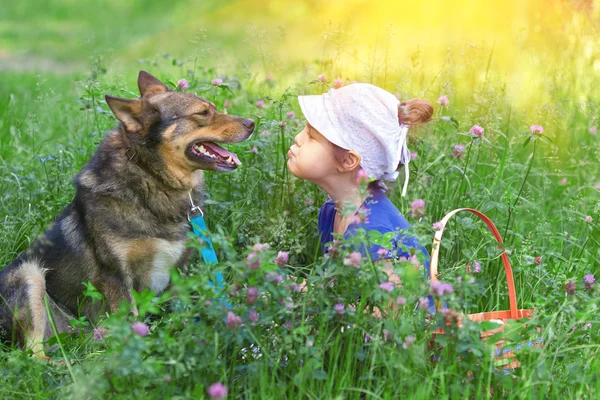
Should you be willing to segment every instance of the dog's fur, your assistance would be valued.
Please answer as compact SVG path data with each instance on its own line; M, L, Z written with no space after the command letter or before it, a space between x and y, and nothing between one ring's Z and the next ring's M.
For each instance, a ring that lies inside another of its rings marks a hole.
M138 80L141 99L120 99L106 95L106 101L120 123L118 128L109 132L92 158L75 178L76 196L45 233L13 262L0 271L0 339L23 345L44 356L42 342L52 335L44 297L47 296L49 307L59 331L66 331L71 316L82 315L92 320L105 311L115 311L122 300L132 302L132 290L141 291L146 288L160 293L169 284L169 267L184 267L191 252L183 245L190 227L187 217L191 207L189 193L196 205L201 205L203 170L226 172L235 169L235 162L218 157L211 158L192 154L192 145L200 143L233 143L247 140L254 128L254 121L217 112L213 104L190 93L173 92L151 74L141 71ZM84 300L82 283L90 281L105 297L104 305Z

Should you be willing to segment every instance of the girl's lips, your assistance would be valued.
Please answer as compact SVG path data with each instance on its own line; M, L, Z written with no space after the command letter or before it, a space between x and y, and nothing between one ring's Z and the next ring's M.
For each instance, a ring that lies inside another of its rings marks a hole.
M291 157L296 155L292 152L291 147L288 151L287 155L289 156L287 157Z

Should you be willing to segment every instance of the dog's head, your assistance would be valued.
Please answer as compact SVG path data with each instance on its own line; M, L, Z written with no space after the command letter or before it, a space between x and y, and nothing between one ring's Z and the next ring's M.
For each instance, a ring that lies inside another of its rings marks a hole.
M254 130L254 121L217 112L214 104L191 93L174 92L155 77L144 71L140 71L138 81L141 99L126 99L106 96L107 104L121 124L127 148L147 164L152 164L155 170L164 166L175 176L183 177L197 170L209 170L221 172L229 172L234 170L241 164L236 155L220 147L217 143L236 143L248 139Z

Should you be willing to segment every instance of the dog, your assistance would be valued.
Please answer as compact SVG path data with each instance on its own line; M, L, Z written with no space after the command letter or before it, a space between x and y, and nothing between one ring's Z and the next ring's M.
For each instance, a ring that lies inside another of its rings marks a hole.
M129 99L106 96L106 101L113 114L120 122L118 128L108 132L94 155L74 179L76 196L45 233L40 236L17 259L0 271L0 340L32 350L33 354L46 359L42 343L53 335L48 312L52 315L58 332L69 331L69 320L76 316L84 316L91 321L107 311L115 312L122 301L132 302L132 291L152 290L157 293L163 292L169 283L170 267L183 268L189 260L192 249L184 245L190 228L188 216L193 204L201 206L203 197L203 171L232 172L241 164L236 155L221 147L216 143L235 143L247 140L254 130L254 120L218 113L214 104L191 93L172 91L158 79L143 70L137 78L141 98ZM85 299L83 294L86 282L91 282L104 297L102 305Z

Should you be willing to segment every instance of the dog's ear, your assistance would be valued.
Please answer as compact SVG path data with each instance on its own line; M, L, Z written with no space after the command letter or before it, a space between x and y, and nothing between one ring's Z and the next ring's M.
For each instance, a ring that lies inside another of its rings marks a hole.
M140 71L138 78L138 85L140 93L143 98L147 98L153 95L170 91L168 87L159 80L147 72L145 71Z
M106 101L116 118L123 123L126 130L130 132L135 132L141 129L142 125L140 121L143 111L143 104L141 99L127 99L119 98L108 95L105 96Z

